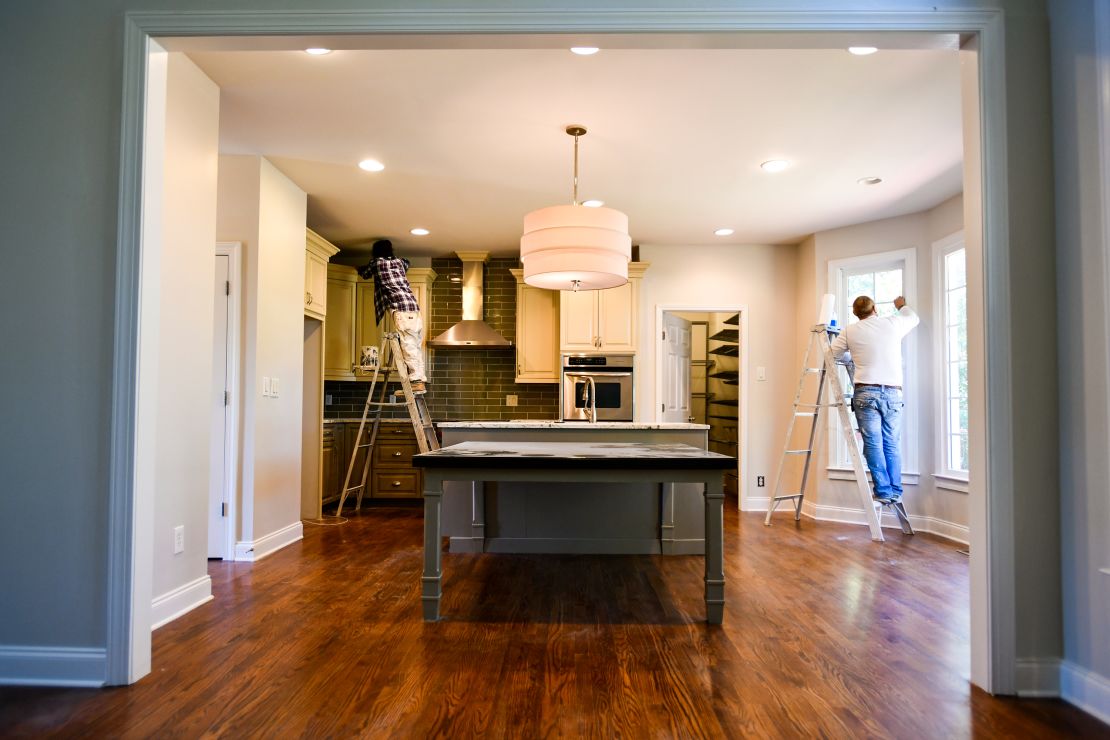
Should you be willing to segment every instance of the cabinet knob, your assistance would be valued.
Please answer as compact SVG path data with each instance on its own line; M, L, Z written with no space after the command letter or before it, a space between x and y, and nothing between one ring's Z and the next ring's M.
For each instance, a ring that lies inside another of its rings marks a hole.
M395 487L399 487L401 486L401 482L397 480L396 480L392 482L392 486Z
M398 451L396 452L394 452L393 455L395 457L400 457L402 456L402 452Z

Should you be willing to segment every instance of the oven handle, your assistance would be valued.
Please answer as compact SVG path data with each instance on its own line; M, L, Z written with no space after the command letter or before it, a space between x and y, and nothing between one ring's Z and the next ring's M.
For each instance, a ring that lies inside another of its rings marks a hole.
M630 377L634 375L630 372L618 372L610 373L602 371L603 372L591 372L587 373L579 372L565 372L562 374L566 377Z

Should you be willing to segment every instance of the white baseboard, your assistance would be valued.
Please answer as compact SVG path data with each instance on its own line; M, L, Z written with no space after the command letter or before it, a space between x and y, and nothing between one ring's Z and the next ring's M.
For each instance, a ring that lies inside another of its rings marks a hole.
M296 541L303 539L303 523L299 520L290 525L252 541L242 541L235 544L235 561L257 561Z
M969 544L970 538L969 527L933 517L909 513L909 518L915 531L933 534L965 545ZM865 525L867 524L863 510L859 509L814 504L812 501L803 501L802 515L816 520ZM748 497L744 502L742 511L765 512L770 504L770 497ZM881 523L884 528L901 529L894 514L884 511ZM790 502L784 502L775 513L777 517L782 512L792 512L794 505Z
M0 685L83 687L99 687L105 685L107 664L105 648L13 646L0 645Z
M1110 725L1110 678L1086 669L1069 661L1064 661L1061 665L1059 678L1060 688L1060 696L1065 700Z
M1060 659L1017 659L1015 670L1015 690L1018 696L1027 698L1054 697L1060 696L1060 679L1061 663Z
M151 617L152 621L152 631L174 620L197 607L213 599L210 576L206 575L152 599Z

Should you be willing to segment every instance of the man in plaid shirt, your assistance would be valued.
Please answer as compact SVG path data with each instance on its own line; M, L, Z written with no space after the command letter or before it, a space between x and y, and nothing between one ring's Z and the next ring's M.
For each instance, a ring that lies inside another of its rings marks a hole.
M399 334L402 354L409 371L409 378L413 392L419 394L425 393L427 379L425 372L422 350L423 327L418 304L405 274L410 264L407 259L395 257L390 240L379 240L372 245L372 259L368 264L359 269L360 276L366 280L373 276L375 287L374 291L376 320L379 325L388 310Z

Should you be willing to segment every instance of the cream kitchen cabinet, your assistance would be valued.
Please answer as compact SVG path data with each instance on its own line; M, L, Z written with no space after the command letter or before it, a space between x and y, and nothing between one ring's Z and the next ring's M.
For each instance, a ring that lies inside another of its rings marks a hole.
M304 313L324 321L327 311L328 264L331 257L338 253L339 249L311 229L306 229L305 278Z
M622 286L599 291L562 291L560 298L560 347L562 352L635 352L637 348L640 280L650 263L634 262L629 264L629 281Z
M519 383L558 383L560 374L559 357L559 326L560 316L559 305L560 297L558 291L547 290L527 285L523 280L523 269L510 269L516 280L516 339L515 344L517 364L515 381Z
M370 374L354 372L354 368L359 360L360 348L364 346L380 346L382 335L393 330L392 321L387 315L380 326L376 323L373 280L362 280L354 267L328 264L327 269L327 329L325 333L325 380L370 380ZM425 342L430 308L430 288L437 274L430 268L410 268L408 276L413 292L421 309L421 315L425 325Z

